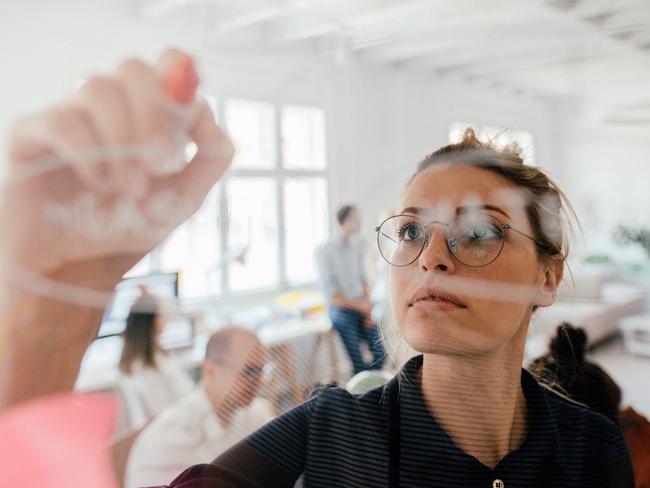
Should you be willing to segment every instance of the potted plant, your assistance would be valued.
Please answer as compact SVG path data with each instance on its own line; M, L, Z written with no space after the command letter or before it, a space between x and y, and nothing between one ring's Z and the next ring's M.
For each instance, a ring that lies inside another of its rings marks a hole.
M650 229L644 228L634 228L621 225L615 233L615 238L620 244L636 243L642 246L649 258L650 258Z

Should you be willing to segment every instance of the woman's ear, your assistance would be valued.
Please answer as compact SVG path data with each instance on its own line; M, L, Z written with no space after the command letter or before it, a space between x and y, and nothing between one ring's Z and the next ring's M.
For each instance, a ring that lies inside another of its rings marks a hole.
M560 259L544 259L540 267L540 286L537 295L533 304L538 307L547 307L553 304L555 301L557 290L562 280L564 271L564 260Z

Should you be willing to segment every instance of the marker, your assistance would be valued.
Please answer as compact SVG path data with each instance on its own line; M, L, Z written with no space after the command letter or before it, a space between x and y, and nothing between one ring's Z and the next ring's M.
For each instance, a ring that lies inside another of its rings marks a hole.
M166 74L164 80L164 87L165 91L173 101L183 105L190 105L195 98L197 89L199 82L199 78L192 57L185 55L181 55L180 59L172 66Z
M187 135L187 131L194 121L198 105L194 103L197 94L197 90L200 80L192 57L185 54L180 54L176 62L169 67L163 78L163 86L166 93L173 102L168 108L174 115L174 144L177 150L167 161L163 161L160 167L162 174L171 174L181 171L185 166L188 160L188 150L191 140Z

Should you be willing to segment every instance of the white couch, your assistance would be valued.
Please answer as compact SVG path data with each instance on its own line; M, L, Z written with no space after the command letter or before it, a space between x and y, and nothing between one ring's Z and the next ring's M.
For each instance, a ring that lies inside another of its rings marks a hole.
M590 345L601 341L618 332L620 320L624 317L638 313L645 309L645 290L638 286L625 283L605 281L603 274L597 271L575 270L572 277L567 273L559 291L556 303L550 307L538 309L529 329L525 355L527 362L548 352L548 343L555 333L557 326L563 321L585 329Z

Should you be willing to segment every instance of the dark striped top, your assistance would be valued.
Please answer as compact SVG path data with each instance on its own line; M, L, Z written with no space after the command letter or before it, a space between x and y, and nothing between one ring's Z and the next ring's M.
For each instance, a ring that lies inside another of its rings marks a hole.
M456 487L513 488L523 487L566 488L634 488L633 477L628 450L621 432L615 424L603 416L567 401L540 386L527 370L522 370L522 387L527 401L528 425L527 436L523 444L503 458L493 470L457 447L426 408L417 379L417 373L423 359L419 355L404 366L400 380L394 379L386 386L360 396L351 395L341 388L325 387L316 390L309 400L269 423L208 465L199 465L186 470L170 486L174 488L235 487L241 488L264 487L290 488L302 474L305 488L362 487L390 487L391 465L400 487ZM398 424L399 446L391 446L390 437L396 438L396 427L391 428L391 419Z

